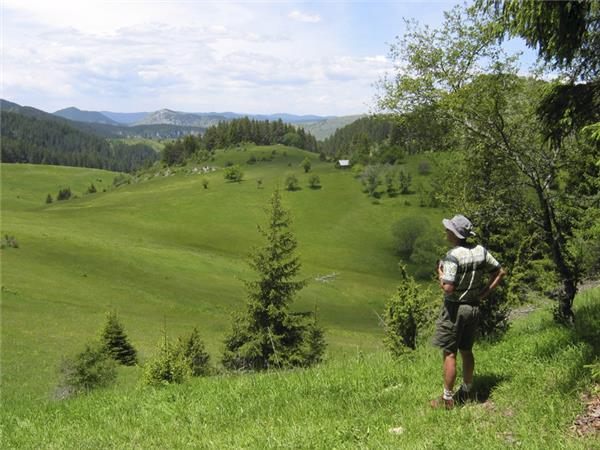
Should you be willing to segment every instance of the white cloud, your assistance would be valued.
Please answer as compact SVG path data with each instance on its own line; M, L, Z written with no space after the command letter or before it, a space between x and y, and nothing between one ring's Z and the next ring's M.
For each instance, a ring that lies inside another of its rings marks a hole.
M281 19L288 12L265 5L223 4L202 3L202 8L190 3L160 3L124 2L91 2L90 12L76 3L61 2L36 9L28 2L8 2L4 12L3 96L10 100L52 111L72 105L89 110L138 111L159 109L164 107L184 111L235 111L253 113L289 112L339 115L364 112L373 95L373 84L389 65L386 58L378 55L356 56L346 40L328 29L315 32ZM320 20L320 16L297 13L304 19ZM72 14L65 14L72 7Z
M312 15L311 14L303 13L298 10L294 10L289 13L288 17L294 20L302 22L315 23L317 23L321 21L321 17L320 16L316 14Z

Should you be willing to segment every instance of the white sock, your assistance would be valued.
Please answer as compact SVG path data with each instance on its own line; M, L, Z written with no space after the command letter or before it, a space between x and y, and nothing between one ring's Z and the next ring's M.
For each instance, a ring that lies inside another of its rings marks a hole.
M452 390L448 390L445 388L444 387L443 399L446 400L450 400L453 398L453 394Z
M463 382L461 389L465 392L470 392L470 391L472 387L472 383L468 383L468 384Z

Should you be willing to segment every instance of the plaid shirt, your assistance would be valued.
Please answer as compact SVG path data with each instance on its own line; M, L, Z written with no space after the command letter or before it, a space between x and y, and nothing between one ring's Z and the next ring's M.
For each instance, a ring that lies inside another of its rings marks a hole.
M468 246L458 246L449 251L446 255L443 261L443 275L442 282L446 284L450 284L454 285L454 290L451 294L445 293L445 300L453 302L464 303L478 303L480 294L485 288L489 280L490 275L501 267L497 260L481 245L472 247Z

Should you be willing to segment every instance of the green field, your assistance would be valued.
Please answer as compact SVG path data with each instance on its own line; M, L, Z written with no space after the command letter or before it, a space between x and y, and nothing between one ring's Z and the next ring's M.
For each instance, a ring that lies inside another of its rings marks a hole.
M380 204L372 204L350 172L335 169L331 163L320 162L314 154L281 146L248 148L218 152L215 161L205 163L219 169L207 175L191 175L189 166L170 176L143 175L140 182L111 189L113 173L90 169L25 165L2 165L2 234L14 235L21 247L2 249L2 362L5 399L29 397L33 400L49 398L57 378L56 369L62 355L79 351L85 341L96 337L108 309L116 309L143 362L153 351L165 320L169 335L175 337L198 325L215 362L219 360L223 338L230 328L230 313L243 307L245 296L242 280L253 277L247 265L247 256L253 246L262 244L256 226L265 222L264 208L275 187L281 187L288 172L298 175L302 189L294 192L283 191L284 205L292 211L302 265L302 276L310 281L293 306L299 310L312 310L317 306L329 345L326 358L336 358L362 351L370 352L381 347L382 332L376 315L394 288L399 273L389 225L404 215L423 215L438 225L442 211L418 207L413 195L382 199ZM226 162L241 163L246 176L241 183L225 182L222 169ZM308 176L298 165L307 156L313 160L313 171L321 177L322 189L312 190L307 185ZM68 185L79 198L45 205L46 195ZM258 158L273 156L273 161L244 165L252 153ZM314 281L319 275L338 274L328 283ZM91 182L97 186L99 193L83 195ZM410 160L405 165L416 175L417 160ZM202 188L202 178L209 179L209 189ZM256 178L262 178L262 189L257 188Z
M449 413L431 410L427 402L441 390L440 357L423 336L415 353L394 361L382 348L382 332L377 319L399 276L390 229L392 222L408 215L426 216L432 227L438 226L444 211L418 207L415 195L382 198L378 205L361 192L360 184L349 171L341 171L309 154L289 147L250 147L218 152L214 161L201 164L217 168L207 175L195 174L192 166L144 173L118 188L111 186L116 173L90 169L26 165L2 165L2 232L18 239L19 248L2 248L1 360L2 408L0 415L1 448L419 448L599 448L593 437L577 438L568 429L582 408L578 395L591 384L590 371L583 367L599 356L600 290L589 291L576 299L577 327L571 330L553 325L549 305L516 323L500 344L477 343L476 387L487 403L473 403ZM302 264L302 276L310 281L293 306L296 310L312 310L317 306L329 345L323 365L310 369L243 375L217 375L158 390L138 387L141 367L119 367L116 386L64 401L52 400L61 357L81 351L85 342L97 337L107 310L116 309L143 363L155 350L164 322L172 338L198 327L217 366L224 337L230 328L230 313L244 307L243 279L253 278L246 259L253 246L262 244L256 226L266 221L263 210L271 194L291 171L298 176L302 189L283 193L284 205L292 211ZM225 163L240 163L246 175L241 183L228 183L222 178ZM323 188L312 191L299 164L308 155ZM46 195L69 185L77 198L45 205ZM423 156L408 159L404 166L413 176L415 183L428 181L416 172ZM314 280L320 275L338 274L327 283ZM260 161L254 165L245 164L252 154ZM84 194L91 182L99 192ZM401 428L401 434L389 433L389 428ZM209 189L203 189L202 180L209 180Z

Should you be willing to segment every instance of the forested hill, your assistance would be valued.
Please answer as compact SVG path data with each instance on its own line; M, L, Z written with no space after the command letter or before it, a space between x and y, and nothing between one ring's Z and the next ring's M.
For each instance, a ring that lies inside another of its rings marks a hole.
M328 155L339 157L350 157L356 151L360 151L356 147L361 143L368 142L369 144L381 142L388 138L390 132L394 125L394 119L384 116L367 116L359 119L341 128L336 130L334 134L322 142L319 147L322 152Z
M333 135L321 142L319 146L319 151L327 155L338 158L349 158L358 161L364 159L365 155L374 155L379 153L378 160L393 163L394 158L400 154L415 154L427 151L437 151L449 149L452 144L452 134L450 124L441 119L434 107L424 107L416 111L399 116L381 115L374 115L361 118L335 131Z
M204 128L195 126L184 126L169 124L137 125L136 126L116 125L107 123L89 122L77 120L73 120L76 116L68 118L46 112L32 107L22 106L0 98L0 110L6 112L12 112L35 118L40 118L61 124L66 124L71 127L86 133L93 134L102 138L146 138L153 139L178 138L190 134L199 134L204 131ZM77 116L80 120L82 116Z
M154 162L158 157L151 147L144 145L110 145L105 139L75 128L65 119L47 118L42 114L37 114L38 117L2 110L1 115L1 134L2 141L1 158L2 162L45 164L98 168L116 171L132 171L146 164Z

